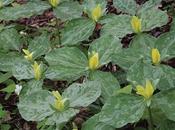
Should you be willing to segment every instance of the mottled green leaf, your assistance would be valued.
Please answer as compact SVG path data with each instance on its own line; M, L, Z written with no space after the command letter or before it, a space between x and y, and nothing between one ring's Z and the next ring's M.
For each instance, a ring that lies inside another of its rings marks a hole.
M140 52L136 51L133 51L133 49L128 48L126 49L122 49L121 51L117 52L114 53L112 57L112 62L118 65L122 68L126 70L127 70L140 59L141 59L142 55L141 56Z
M81 19L75 19L67 23L64 29L62 30L61 31L61 41L62 45L74 45L79 44L82 42L80 41L88 40L88 39L93 33L93 31L95 27L95 23L92 21L88 19L83 18Z
M161 77L159 82L157 86L158 86L158 88L162 90L166 90L172 88L174 88L175 86L175 69L169 66L163 65L161 65L160 68L161 68L163 73L162 72L162 76L160 72Z
M41 80L37 81L39 80L31 80L24 85L22 90L20 94L20 98L24 98L26 96L32 95L31 94L42 90L43 81Z
M30 41L28 49L30 52L33 52L33 57L34 59L40 56L45 54L49 51L50 47L50 39L46 33L43 33L43 34L37 37L36 37L31 41Z
M17 6L11 7L2 8L0 11L0 19L3 20L16 20L20 18L26 18L30 17L34 15L42 14L43 12L49 8L50 8L50 6L47 2L39 1L31 1L33 2L29 2L26 4L21 5Z
M110 73L108 72L95 71L93 72L92 72L90 77L92 81L93 80L98 81L100 85L102 94L102 97L106 100L114 94L114 92L120 88L120 85L116 78Z
M84 53L79 50L78 48L72 47L65 47L57 49L56 49L51 52L48 54L47 54L45 58L49 64L50 65L47 72L46 71L46 76L47 78L55 80L58 79L64 80L68 79L76 79L80 77L81 76L85 75L87 70L88 65L87 58L84 54Z
M102 29L101 32L102 35L111 35L118 38L122 38L123 37L127 34L129 34L133 32L130 21L131 20L131 16L125 15L113 15L110 17L105 17L107 18L99 22L101 23L105 23L105 24ZM108 22L105 22L106 21Z
M12 69L15 67L13 66L19 62L25 61L25 59L17 53L5 53L7 54L3 53L0 53L0 70L3 71L8 72L12 72Z
M135 1L136 0L114 0L113 3L115 7L125 13L132 14L130 15L135 15L137 10L137 5Z
M106 123L99 122L99 116L97 113L96 115L88 119L83 125L82 130L115 130L115 128L111 126L104 124Z
M114 52L118 52L122 47L122 46L119 39L117 38L115 38L109 35L105 35L107 36L103 36L96 40L91 43L93 44L91 44L89 49L89 53L92 53L94 50L94 52L98 52L99 56L99 62L101 63L99 63L101 66L110 62L111 61L111 57Z
M53 114L54 112L55 111L51 108L51 104L53 104L54 100L54 98L49 92L45 90L41 90L31 94L30 95L23 98L20 98L20 100L18 106L19 111L21 115L25 120L30 121L40 121Z
M21 43L20 36L17 31L18 30L13 29L15 28L9 28L11 29L6 29L0 32L0 48L6 50L18 50L19 52L21 45Z
M80 18L82 14L83 10L81 5L77 2L74 2L71 1L67 2L63 2L59 4L60 5L53 9L53 10L56 17L61 19L62 20L71 20L76 18Z
M155 44L155 47L158 48L161 53L161 58L164 59L169 59L174 57L175 55L175 50L174 52L175 48L175 36L174 38L175 32L171 31L173 32L169 32L160 36L157 40Z
M160 4L162 0L148 0L150 1L146 1L142 6L141 4L141 10L145 12L146 11L152 8L157 8L155 7L159 5L157 4Z
M157 66L153 66L152 64L147 64L142 61L144 60L139 60L139 61L132 65L129 69L127 75L127 80L133 82L131 83L143 85L145 84L145 80L147 79L153 81L155 85L159 82L160 79L162 74L163 74L163 72L161 68Z
M29 79L34 78L34 74L31 64L28 62L18 62L20 63L16 63L14 66L13 71L12 69L13 76L19 80L25 79Z
M101 88L100 84L96 81L88 81L82 84L78 84L78 83L73 84L66 89L63 94L63 97L68 98L68 99L70 103L70 107L86 107L95 101L96 101L96 99L100 96L101 92Z
M148 31L156 27L160 27L166 24L167 24L168 20L168 16L166 12L160 10L155 8L153 8L146 10L147 11L141 9L140 11L139 9L139 13L138 13L140 17L142 20L142 31Z
M171 90L168 90L161 92L155 96L154 100L155 100L158 105L156 106L160 108L167 117L169 119L175 121L175 108L174 110L175 106L175 99L174 101L175 97L175 90L173 89L169 89Z
M62 112L56 112L54 113L47 119L46 124L48 125L52 125L56 124L57 125L61 125L62 123L66 123L67 122L80 111L72 108L70 108Z
M141 118L144 112L145 108L145 103L143 98L141 97L136 96L132 95L123 94L119 94L119 95L111 97L104 105L101 112L99 114L99 121L104 123L108 125L110 125L116 128L119 128L129 123L133 123L139 121Z

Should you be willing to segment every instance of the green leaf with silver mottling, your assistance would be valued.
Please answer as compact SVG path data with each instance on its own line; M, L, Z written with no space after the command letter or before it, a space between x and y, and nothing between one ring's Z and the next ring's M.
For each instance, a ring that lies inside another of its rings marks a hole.
M20 36L17 31L18 30L13 29L15 28L9 28L11 29L6 29L1 31L0 34L0 48L8 51L9 50L17 50L19 51L21 47L22 43L21 44Z
M127 80L133 83L133 84L137 84L141 85L145 84L145 80L147 79L153 81L154 81L154 83L156 86L159 81L163 72L161 68L157 66L153 66L152 64L143 63L145 62L142 60L140 60L138 61L129 68L127 75Z
M170 90L163 91L155 95L154 100L155 102L156 100L157 106L158 107L161 109L168 119L175 121L175 108L174 110L175 106L175 99L174 101L175 97L175 89L168 89Z
M83 10L82 6L77 2L70 1L68 2L63 2L58 5L60 6L57 6L57 7L53 9L54 14L57 18L61 18L60 19L65 21L66 20L70 20L78 18L80 18L82 14Z
M10 53L0 53L0 70L3 71L8 72L12 72L12 70L14 67L14 65L20 62L25 61L25 60L22 56L17 53L12 52Z
M114 0L113 3L116 8L120 10L124 13L129 13L127 14L135 15L137 10L137 5L135 1L136 0Z
M143 98L139 96L123 94L119 94L119 95L111 97L104 105L101 112L99 114L99 121L104 123L105 124L112 126L116 128L120 128L129 123L133 123L139 121L143 115L144 111L146 106Z
M166 12L160 10L155 8L153 8L146 10L147 11L140 9L142 10L139 10L138 16L141 18L142 22L142 31L149 31L154 28L156 27L160 27L166 24L167 24L168 20L168 16Z
M110 62L111 62L111 58L113 53L116 52L118 52L122 47L122 46L119 39L118 38L114 38L114 37L110 35L105 35L107 36L103 36L98 39L95 40L95 42L94 40L90 46L89 51L88 49L89 53L96 52L99 54L99 62L100 66L101 66Z
M102 94L101 93L102 97L106 100L105 101L110 97L113 95L116 90L119 90L120 86L119 82L117 80L112 74L108 72L95 71L90 74L90 79L96 81L98 81L100 85Z
M88 68L88 62L87 58L84 53L79 50L78 48L74 47L65 47L57 49L56 49L52 51L48 54L47 54L45 58L46 60L49 64L50 65L46 73L46 77L50 79L56 80L60 79L61 80L68 80L77 79L82 76L85 75Z
M26 96L32 95L31 94L42 90L43 81L41 80L30 80L30 81L23 85L23 88L21 92L20 93L20 98L24 98Z
M64 29L62 30L61 31L61 41L62 45L76 45L81 43L81 41L88 40L88 39L93 33L93 31L95 27L95 23L92 21L88 19L82 18L80 19L75 19L71 21L66 24Z
M12 72L13 76L19 80L26 79L30 79L34 78L34 73L31 63L27 61L22 61L20 62L19 62L15 64L13 69Z
M67 110L60 112L56 112L51 115L51 116L47 118L46 125L52 125L56 124L57 126L61 126L60 125L67 122L74 116L79 112L79 110L71 108L68 108Z
M55 111L51 108L51 104L55 103L54 102L54 98L49 92L45 90L40 90L42 91L38 91L31 94L23 98L20 98L20 100L18 106L19 111L21 115L25 120L30 121L40 121L53 114L54 112Z
M50 40L49 36L45 33L43 33L43 34L39 36L34 38L34 39L30 41L28 49L30 52L33 52L33 59L34 59L47 53L48 53L49 49L51 49L50 44Z
M0 11L0 19L3 20L16 20L20 18L26 18L30 17L34 15L38 15L43 13L46 10L50 8L50 5L46 2L40 1L36 2L38 1L33 2L35 1L31 2L26 3L28 4L19 5L14 7L10 7L2 8Z
M86 107L95 101L96 101L96 100L101 94L101 87L99 83L100 82L94 81L88 81L82 84L78 84L78 83L73 84L67 88L64 92L62 96L65 98L69 98L68 99L70 103L70 107Z
M82 130L115 130L115 128L111 126L104 124L106 123L99 122L99 116L97 113L96 115L88 119L83 125Z
M100 21L100 23L104 23L105 24L102 29L101 32L102 37L104 35L111 35L117 38L122 38L127 34L133 33L133 32L130 21L131 21L131 16L125 15L111 15L110 17L106 17L106 18Z
M160 36L157 40L155 44L155 47L158 48L158 49L161 53L161 58L166 60L167 59L173 58L175 55L174 48L175 50L175 39L174 35L175 37L175 32L173 31L171 32L169 32Z

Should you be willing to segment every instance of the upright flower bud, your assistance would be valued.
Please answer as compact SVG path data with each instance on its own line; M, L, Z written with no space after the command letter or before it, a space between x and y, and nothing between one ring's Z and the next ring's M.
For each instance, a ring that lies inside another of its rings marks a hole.
M60 0L49 0L49 3L54 7L56 7L60 2Z
M102 9L100 4L98 4L92 11L91 13L92 19L96 22L99 20L102 15Z
M94 70L98 68L99 66L99 54L95 52L93 52L91 57L89 59L89 69Z
M36 80L40 80L41 76L41 65L37 65L39 64L35 61L33 65L32 65L34 73L34 76Z
M65 107L64 104L64 102L67 100L62 99L62 97L58 91L53 91L52 93L55 98L55 101L53 105L54 108L59 111L63 111Z
M152 63L155 65L159 64L160 62L160 54L158 49L154 48L153 48L151 52L152 59Z
M132 27L135 33L140 33L141 31L141 25L142 27L141 22L141 18L140 20L137 16L133 16L131 22Z
M24 55L25 59L27 59L28 61L32 61L33 55L33 51L32 54L29 50L23 49L21 50L24 52L25 56Z

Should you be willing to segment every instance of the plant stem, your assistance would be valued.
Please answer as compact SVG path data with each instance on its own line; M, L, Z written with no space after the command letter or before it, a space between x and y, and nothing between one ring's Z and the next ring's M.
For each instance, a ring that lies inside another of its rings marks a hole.
M150 107L146 107L148 108L149 120L150 130L154 130L154 125L152 116L151 109Z
M56 26L58 30L59 43L60 46L61 44L61 39L60 32L59 21L57 17L56 19Z

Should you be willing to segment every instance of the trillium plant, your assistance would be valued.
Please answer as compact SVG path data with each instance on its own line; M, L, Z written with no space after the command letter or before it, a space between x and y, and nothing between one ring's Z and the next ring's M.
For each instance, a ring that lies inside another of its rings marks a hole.
M175 10L170 10L175 4L173 0L165 4L168 1L162 0L77 0L0 0L0 103L0 129L5 130L16 130L21 129L28 130L175 130L175 34L175 24L174 20L175 16ZM21 120L22 122L15 123L16 120Z

